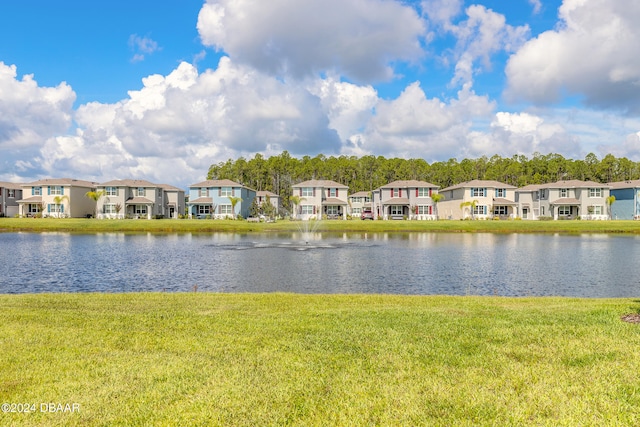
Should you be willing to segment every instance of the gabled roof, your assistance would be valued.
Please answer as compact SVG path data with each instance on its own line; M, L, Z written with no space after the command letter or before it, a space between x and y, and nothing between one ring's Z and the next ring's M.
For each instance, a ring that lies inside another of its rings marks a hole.
M19 190L22 189L22 185L24 185L25 184L0 181L0 187L3 188Z
M640 180L627 180L629 181L611 182L607 184L612 188L610 189L625 189L640 188Z
M301 182L291 186L295 188L304 187L328 188L348 188L348 186L336 182L331 180L306 180L308 181Z
M515 186L497 181L491 180L474 180L465 182L454 185L440 190L440 192L464 188L474 188L479 187L494 188L498 188L517 189Z
M609 188L611 187L607 184L598 183L593 181L569 180L563 180L555 182L541 185L541 188L595 188Z
M366 191L361 191L349 195L348 197L350 198L355 197L370 197L370 192Z
M184 191L184 190L174 186L167 184L159 184L158 186L162 188L163 190L168 191L172 191L170 192L177 191Z
M574 198L560 198L548 203L551 205L570 205L574 206L577 205L581 205L581 203L578 199Z
M68 178L47 178L28 183L22 184L21 187L44 186L49 186L53 185L64 186L73 186L77 187L94 188L99 184L87 181Z
M133 198L126 200L125 204L129 205L134 204L153 204L155 203L151 200L144 197L133 197Z
M272 192L268 191L257 191L256 194L259 197L267 196L267 195L271 198L275 197L279 197L278 195Z
M206 180L198 183L192 184L188 187L198 188L197 187L203 188L202 187L212 188L210 187L236 187L249 188L244 185L227 179L221 180Z
M381 188L435 188L439 188L439 186L428 182L415 180L397 180L380 187Z
M397 198L393 198L383 201L382 204L383 206L392 205L409 205L410 203L409 199L408 198L400 197L395 197Z
M146 180L128 179L122 179L120 180L114 180L99 184L100 187L104 187L108 186L113 187L157 187L161 185L152 183Z

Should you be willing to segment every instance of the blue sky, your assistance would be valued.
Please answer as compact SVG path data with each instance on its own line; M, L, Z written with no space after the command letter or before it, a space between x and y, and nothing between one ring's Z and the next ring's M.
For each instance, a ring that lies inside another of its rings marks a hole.
M137 178L186 186L205 177L209 164L258 153L268 156L287 150L293 155L376 155L423 158L428 161L555 152L570 158L582 158L591 151L601 158L608 153L640 162L640 62L633 47L640 41L640 4L631 0L426 0L422 1L370 0L224 0L112 1L108 2L25 0L0 4L0 180L25 182L43 177L71 177L102 182L114 179Z

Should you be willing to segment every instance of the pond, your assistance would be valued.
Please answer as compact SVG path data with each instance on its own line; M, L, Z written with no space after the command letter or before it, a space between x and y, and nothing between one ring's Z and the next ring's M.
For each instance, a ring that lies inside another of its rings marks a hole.
M149 291L186 292L190 291L235 292L353 293L531 296L632 297L640 296L640 276L636 271L640 253L640 237L613 235L488 234L482 233L365 233L352 234L300 233L276 234L136 234L0 233L2 260L0 267L0 293L81 292L128 292Z

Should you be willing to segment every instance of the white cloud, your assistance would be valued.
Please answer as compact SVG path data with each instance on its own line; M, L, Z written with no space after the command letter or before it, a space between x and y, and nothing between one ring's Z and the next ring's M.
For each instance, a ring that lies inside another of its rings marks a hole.
M131 34L128 41L130 49L134 52L134 54L131 60L133 62L139 62L144 60L146 54L152 54L157 51L161 49L157 42L146 36L143 37L136 34Z
M542 8L542 4L540 0L528 0L531 5L533 8L533 14L537 14L541 12Z
M422 56L420 41L425 35L424 23L412 7L390 0L273 0L269 1L249 0L209 0L200 11L197 27L203 43L225 52L237 63L247 64L257 69L274 75L300 77L311 76L324 72L336 72L357 81L368 82L390 79L394 74L391 64L397 61L415 61Z
M508 80L507 95L512 99L522 99L544 104L557 102L568 93L582 98L587 105L626 110L634 115L640 113L640 60L636 47L640 41L640 28L637 24L640 19L640 3L634 0L565 0L559 10L561 25L555 30L545 32L529 41L510 58L506 68Z

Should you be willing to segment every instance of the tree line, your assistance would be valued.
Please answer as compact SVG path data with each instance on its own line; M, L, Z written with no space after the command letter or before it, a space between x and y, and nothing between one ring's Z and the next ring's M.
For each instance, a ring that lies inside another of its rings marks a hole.
M523 155L504 157L496 155L458 161L455 157L446 161L429 163L423 159L386 158L382 156L325 156L321 154L314 157L306 156L297 159L285 151L278 155L265 158L260 153L248 160L242 157L235 160L231 159L210 166L206 179L229 179L259 191L270 191L281 196L284 207L289 205L289 197L292 193L292 185L309 179L332 180L348 186L350 193L361 191L371 191L390 182L398 180L417 180L430 182L443 188L474 179L493 180L520 187L532 184L539 184L572 179L593 181L602 183L640 179L640 163L608 154L601 159L591 152L581 160L568 159L559 154L546 154L534 153L530 158Z

